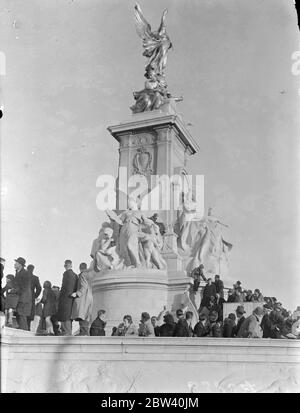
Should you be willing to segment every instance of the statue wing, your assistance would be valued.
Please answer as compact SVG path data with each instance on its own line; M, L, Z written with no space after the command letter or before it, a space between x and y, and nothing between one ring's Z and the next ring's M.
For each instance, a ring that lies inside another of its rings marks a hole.
M166 8L163 12L160 25L158 31L159 34L164 27L165 25L165 19L168 11L167 10Z
M115 212L110 210L107 210L105 211L108 217L113 221L114 221L120 225L123 225L123 223L119 217Z
M140 7L137 3L134 8L135 23L137 34L145 41L154 40L155 38L151 30L151 27L143 15Z

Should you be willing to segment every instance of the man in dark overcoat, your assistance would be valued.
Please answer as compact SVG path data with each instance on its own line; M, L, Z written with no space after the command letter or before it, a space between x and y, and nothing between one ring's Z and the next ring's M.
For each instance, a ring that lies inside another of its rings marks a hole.
M216 288L216 293L220 294L220 297L224 298L224 284L222 280L221 280L219 275L217 274L215 275L215 279L214 283Z
M233 331L234 336L237 336L239 333L239 329L240 331L241 326L245 320L245 316L244 315L246 312L243 305L238 305L240 306L237 306L236 310L235 310L238 322L237 320L236 328L235 326L234 329L234 333Z
M27 266L27 270L30 277L31 288L32 298L32 302L31 313L29 317L27 319L28 325L28 329L30 332L30 327L31 323L34 319L35 313L35 301L39 296L42 290L42 288L40 284L39 278L35 275L33 273L35 267L31 264Z
M4 271L5 259L0 257L0 262L1 280L1 295L0 308L0 312L3 312L3 314L5 310L5 306L4 289L4 285L2 285L2 280L4 276Z
M211 297L212 296L216 297L216 287L214 283L212 283L212 279L208 277L206 286L204 287L202 301L201 300L200 311L203 307L207 307L208 308L210 303Z
M72 307L74 299L72 295L77 289L78 276L73 272L72 267L72 260L66 260L64 266L65 270L63 277L62 284L59 297L57 318L61 323L61 329L62 335L72 335L72 320L71 322Z
M192 336L192 332L190 324L187 320L182 310L180 309L179 308L176 312L176 315L178 319L177 323L176 323L174 331L173 336L178 337L188 337Z
M27 316L28 318L31 313L32 300L31 285L31 279L26 269L25 271L26 259L20 257L15 260L15 265L14 265L16 272L15 280L18 297L18 303L16 309L16 318L19 328L23 330L28 330Z

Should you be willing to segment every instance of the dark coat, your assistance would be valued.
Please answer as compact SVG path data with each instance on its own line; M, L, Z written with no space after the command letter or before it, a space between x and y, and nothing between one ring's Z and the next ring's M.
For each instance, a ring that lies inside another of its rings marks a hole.
M214 284L216 288L216 292L220 294L222 296L224 292L223 289L224 291L224 285L223 281L219 279L219 280L216 281L212 284Z
M105 330L106 322L105 322L98 317L92 322L90 329L90 336L105 336Z
M222 330L220 324L221 323L215 322L210 322L209 325L209 336L212 337L222 337Z
M11 309L15 310L17 306L19 297L17 293L17 287L14 279L8 283L6 285L3 289L3 291L6 295L5 300L5 309Z
M216 294L216 288L215 284L211 283L213 284L209 285L207 284L204 288L203 293L203 297L201 303L201 307L208 306L210 301L211 296L215 296Z
M31 312L32 300L31 285L30 281L31 281L29 273L24 268L21 270L16 272L15 281L19 298L17 306L16 311L18 315L30 316Z
M235 294L230 294L232 295L228 295L227 302L227 303L231 303L235 302Z
M4 266L1 262L0 266L1 272L1 292L0 311L3 312L4 312L5 308L5 303L4 292L4 288L2 288L2 279L4 275Z
M188 324L186 320L187 319L179 319L175 327L173 335L177 337L191 337L193 334L193 332L191 328Z
M34 320L35 312L35 299L38 298L42 290L42 288L40 284L39 278L33 274L29 273L31 280L31 286L32 300L32 304L30 318L32 322Z
M224 320L223 329L223 337L228 337L226 338L233 337L234 337L235 329L236 326L235 321L229 318L227 318Z
M56 313L56 296L52 289L50 288L45 288L43 291L43 295L41 301L43 305L43 308L42 315L44 318L55 315Z
M272 333L271 328L271 322L269 318L269 314L265 314L262 319L261 323L261 327L263 331L263 338L270 338Z
M217 321L223 321L223 303L225 302L224 298L220 297L218 303L216 300L214 303L212 310L216 311L218 313L218 317Z
M276 311L273 310L269 315L270 327L270 338L280 338L284 324L284 319L282 315Z
M63 277L62 284L59 297L58 310L57 316L58 320L63 322L66 321L71 320L72 307L74 299L70 295L75 292L76 292L78 279L77 275L70 269L64 272Z
M208 336L209 332L209 324L207 321L205 325L204 325L201 320L195 325L194 330L194 336L199 337L203 337Z
M234 336L237 336L239 332L240 328L243 323L245 319L245 318L243 315L240 319L239 317L236 327L234 329Z
M175 323L171 324L169 324L163 323L159 328L159 336L164 337L173 336L174 334L175 327Z

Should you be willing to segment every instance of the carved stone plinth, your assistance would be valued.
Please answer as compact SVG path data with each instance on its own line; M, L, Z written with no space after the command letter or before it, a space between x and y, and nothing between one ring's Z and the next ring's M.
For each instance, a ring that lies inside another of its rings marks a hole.
M98 310L102 308L106 310L106 314L108 319L108 333L110 336L112 326L116 326L123 321L123 316L127 314L131 315L135 324L138 327L140 320L141 312L148 312L150 316L159 314L159 313L167 303L168 287L168 276L167 271L147 269L139 268L141 269L115 270L110 270L103 274L101 273L93 280L93 295L94 301L93 318L95 318Z

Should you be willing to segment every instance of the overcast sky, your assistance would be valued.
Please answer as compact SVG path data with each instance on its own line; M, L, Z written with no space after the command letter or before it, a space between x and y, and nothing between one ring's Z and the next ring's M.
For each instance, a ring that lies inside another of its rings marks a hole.
M6 273L13 272L13 259L21 255L36 266L35 274L60 286L65 258L73 259L75 271L81 261L89 261L91 242L97 234L104 216L96 207L97 177L101 174L117 174L118 146L106 128L131 116L129 107L133 104L132 92L143 88L144 59L141 42L135 31L133 13L134 1L94 0L2 0L0 8L0 49L6 54L6 76L1 76L1 102L4 106L4 116L1 120L1 162L2 206L1 255L7 259ZM170 92L176 96L185 96L178 106L201 150L189 160L188 166L191 173L205 174L205 206L215 206L215 213L231 228L226 238L234 244L230 258L230 275L233 280L241 280L244 287L261 289L265 295L275 296L291 309L300 304L299 291L300 262L299 257L299 98L300 78L291 73L293 51L299 50L299 34L293 1L271 0L253 0L249 2L238 0L140 0L139 4L154 30L158 27L163 9L168 8L167 29L174 48L169 54L166 73Z

